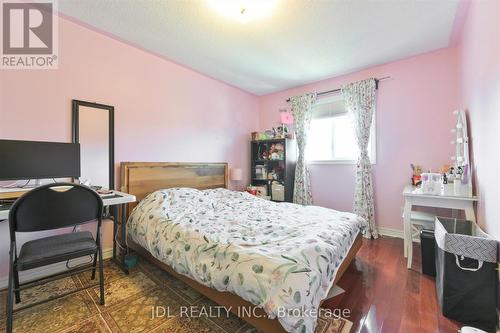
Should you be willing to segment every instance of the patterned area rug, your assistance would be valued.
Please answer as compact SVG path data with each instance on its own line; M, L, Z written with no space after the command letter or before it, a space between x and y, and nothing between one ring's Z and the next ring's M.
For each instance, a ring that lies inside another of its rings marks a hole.
M15 314L14 325L14 332L25 332L36 333L103 332L200 333L224 332L229 333L254 333L258 331L232 314L227 315L225 309L220 312L202 313L206 309L220 309L217 305L182 282L142 259L138 266L132 270L128 276L122 273L116 265L108 260L105 265L105 283L106 301L105 306L99 305L99 286L54 301L23 310ZM90 271L82 274L29 289L21 293L22 303L16 306L23 306L45 298L49 295L61 294L73 288L94 283L90 278ZM346 319L320 318L316 333L348 333L353 324ZM5 331L5 315L6 291L1 291L0 296L0 331ZM183 315L180 309L189 309L188 315L194 312L194 316Z

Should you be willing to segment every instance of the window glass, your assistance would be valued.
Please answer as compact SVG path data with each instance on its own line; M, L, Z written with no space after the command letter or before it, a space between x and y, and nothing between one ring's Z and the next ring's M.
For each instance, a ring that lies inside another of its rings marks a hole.
M342 99L337 98L333 100L320 102L313 108L313 118L311 122L311 126L306 149L306 159L311 162L351 162L357 160L359 153L355 137L354 129L350 118L346 110ZM374 130L375 118L372 125L372 130L368 149L372 163L374 163L375 157L375 150L373 146Z

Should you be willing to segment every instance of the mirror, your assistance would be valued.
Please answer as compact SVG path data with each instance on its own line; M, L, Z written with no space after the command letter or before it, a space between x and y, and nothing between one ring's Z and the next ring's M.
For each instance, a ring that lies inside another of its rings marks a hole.
M81 174L80 179L81 183L89 184L93 186L99 186L109 189L114 189L114 107L106 105L76 100L72 100L72 107L73 133L73 143L80 143L81 159Z
M453 193L466 196L472 196L472 168L470 163L467 118L464 110L457 110L453 112L457 118L455 128L451 130L456 134L456 139L450 143L455 144L455 155L451 157L454 162L455 180L458 176L459 181L455 188Z

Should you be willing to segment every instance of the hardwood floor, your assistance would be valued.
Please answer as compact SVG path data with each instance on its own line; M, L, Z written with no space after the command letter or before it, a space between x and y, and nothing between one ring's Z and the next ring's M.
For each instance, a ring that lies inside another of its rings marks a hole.
M354 323L352 332L369 333L379 332L386 333L399 332L403 333L432 332L448 333L455 332L461 327L460 323L451 320L441 315L436 295L434 279L420 273L420 247L414 243L414 258L412 271L406 268L406 260L403 255L403 240L394 238L380 238L376 240L363 239L363 245L355 259L338 284L346 292L325 302L323 306L328 308L345 309L351 310L351 315L348 319Z

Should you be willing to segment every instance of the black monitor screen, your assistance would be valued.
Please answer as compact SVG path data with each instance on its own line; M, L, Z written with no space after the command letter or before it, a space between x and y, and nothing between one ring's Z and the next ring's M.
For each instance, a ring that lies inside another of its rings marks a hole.
M80 145L73 143L61 143L30 141L0 140L0 180L38 179L51 178L80 177Z

